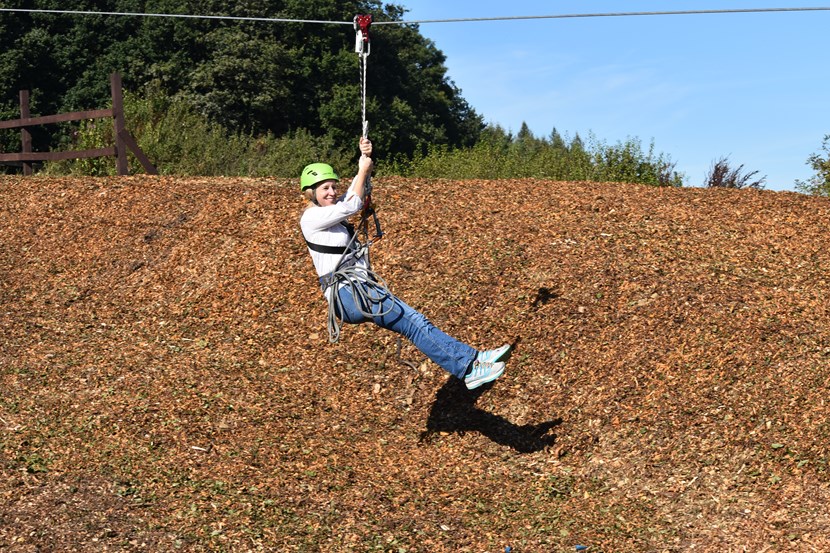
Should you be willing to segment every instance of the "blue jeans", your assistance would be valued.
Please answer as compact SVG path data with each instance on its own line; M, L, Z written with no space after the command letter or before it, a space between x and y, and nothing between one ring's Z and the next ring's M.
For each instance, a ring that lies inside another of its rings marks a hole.
M446 334L437 328L423 315L390 293L384 293L378 297L378 289L369 290L368 295L376 297L370 304L361 306L365 312L378 313L389 312L381 316L366 317L356 305L351 286L358 285L367 288L365 283L356 284L353 282L337 290L345 313L336 313L345 323L358 324L370 321L381 327L395 332L407 338L424 354L435 363L451 374L462 380L477 354L477 350L466 344Z

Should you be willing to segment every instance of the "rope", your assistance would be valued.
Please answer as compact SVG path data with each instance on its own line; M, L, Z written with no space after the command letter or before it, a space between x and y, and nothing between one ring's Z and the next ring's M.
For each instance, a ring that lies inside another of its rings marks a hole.
M353 303L364 318L370 319L387 315L394 308L394 304L385 310L372 311L373 305L380 305L384 299L392 295L383 279L371 270L369 251L372 242L369 238L368 219L370 215L374 218L378 233L376 240L381 237L380 229L371 204L371 178L367 175L364 185L364 204L360 221L356 227L364 234L364 245L358 241L356 248L352 247L357 239L357 232L353 233L343 252L337 262L334 270L321 278L324 292L333 287L332 296L328 302L327 323L329 341L333 343L339 341L345 310L339 293L342 286L348 286L351 291ZM359 56L359 76L362 111L362 138L368 138L368 122L366 118L367 74L367 58L370 52L370 43L368 39L368 27L371 22L371 16L356 16L353 23L356 31L356 40L355 49ZM354 265L343 267L344 262L348 259L358 260L365 256L366 267Z
M362 127L362 135L363 139L368 139L368 121L366 116L367 106L367 88L368 58L371 48L369 37L369 30L372 20L372 15L356 15L354 21L354 26L356 33L355 51L359 54L359 77L361 101ZM368 243L368 214L372 212L372 189L371 176L367 176L364 184L365 188L364 193L365 202L361 224Z
M336 315L344 313L342 301L339 295L340 283L345 281L350 289L354 304L365 318L382 317L390 313L394 307L394 303L386 310L371 311L374 304L380 305L385 298L389 297L391 293L385 281L370 269L354 266L340 268L331 274L337 279L334 284L335 288L329 303L327 320L328 322L329 342L334 343L339 340L343 320Z
M367 105L367 80L369 47L366 43L359 54L360 87L362 116L362 138L368 138L368 123L366 115ZM372 190L371 177L367 177L365 184L365 196L369 204L371 204L371 194ZM368 222L365 218L364 220L368 225Z
M381 317L390 313L394 306L388 309L376 312L372 312L372 305L381 303L386 296L391 296L391 292L383 279L372 270L369 255L369 247L372 243L368 239L368 231L365 227L368 217L368 213L364 213L359 226L364 228L367 238L365 245L358 242L357 250L352 250L352 246L357 237L357 233L353 234L344 251L337 263L334 270L326 276L326 288L333 287L331 300L328 302L327 325L330 343L338 342L341 332L344 309L339 293L340 284L345 282L351 290L354 303L365 318ZM342 267L343 263L348 259L359 259L365 255L367 267L353 265Z
M366 98L367 94L367 71L368 69L367 58L370 52L364 51L359 54L360 62L360 81L362 110L362 134L363 138L368 138L368 122L366 116L366 110L367 102Z

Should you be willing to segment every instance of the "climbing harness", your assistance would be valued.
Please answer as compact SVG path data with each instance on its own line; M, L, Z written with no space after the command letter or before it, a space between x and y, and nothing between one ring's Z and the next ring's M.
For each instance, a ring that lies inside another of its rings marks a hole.
M391 294L385 281L370 268L369 249L374 240L368 239L362 243L358 240L358 234L350 224L343 223L351 237L345 248L307 243L310 249L323 253L341 254L334 270L318 278L324 295L330 286L334 288L328 302L327 325L330 342L334 343L339 340L342 325L344 309L339 293L340 283L348 286L352 294L354 304L365 318L381 317L390 313L393 307L384 310L372 311L372 305L380 305L383 300ZM358 260L365 257L366 267L355 264ZM361 226L368 219L365 213L361 219ZM345 262L353 260L356 262L344 267Z
M386 282L372 270L369 255L370 246L382 238L383 234L372 200L371 177L366 177L364 203L357 229L347 222L342 222L350 236L349 242L343 247L327 246L315 244L306 241L309 248L320 253L340 255L333 271L318 278L324 295L330 287L334 288L328 303L327 325L330 343L339 341L345 308L339 294L340 285L349 286L354 304L363 316L368 319L385 316L394 308L372 310L374 305L380 306L384 299L391 295ZM356 34L355 50L359 57L362 128L362 138L368 138L368 122L366 117L367 75L367 60L371 48L369 30L372 20L372 15L357 15L354 19L354 26ZM373 220L375 233L373 237L369 236L369 217ZM365 259L365 266L357 265L359 259ZM358 239L359 233L363 237L362 241Z

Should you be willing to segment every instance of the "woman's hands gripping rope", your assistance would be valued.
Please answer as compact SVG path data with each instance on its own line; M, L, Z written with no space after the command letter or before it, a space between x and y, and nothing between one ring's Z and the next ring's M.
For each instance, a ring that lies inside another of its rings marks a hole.
M364 199L370 198L371 190L371 173L374 163L371 157L373 150L371 141L364 135L359 142L359 147L361 155L358 161L358 178L363 178L363 191L361 195Z

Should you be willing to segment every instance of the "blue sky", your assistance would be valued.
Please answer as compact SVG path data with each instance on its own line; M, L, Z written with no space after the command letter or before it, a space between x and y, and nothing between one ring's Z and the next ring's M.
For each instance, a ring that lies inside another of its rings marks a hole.
M547 137L555 127L563 136L593 137L609 144L638 138L646 149L653 141L656 152L669 155L688 186L701 186L713 162L727 155L732 167L744 166L744 172L757 170L770 190L794 190L795 179L805 180L815 174L806 163L809 155L820 151L823 136L830 133L830 11L739 14L675 15L420 24L420 32L447 56L448 76L484 120L516 133L525 121L536 136ZM796 2L768 0L575 1L403 0L396 2L407 9L405 21L568 14L830 6L830 0Z

